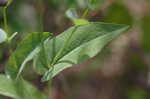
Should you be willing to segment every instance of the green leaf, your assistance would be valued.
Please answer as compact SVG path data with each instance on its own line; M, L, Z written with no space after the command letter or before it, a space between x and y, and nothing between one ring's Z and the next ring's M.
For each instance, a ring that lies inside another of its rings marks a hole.
M6 96L8 96L14 98L18 98L17 92L15 91L15 87L12 80L8 79L6 76L2 75L0 75L0 94Z
M26 81L25 80L21 80L21 79L17 81L13 80L12 80L8 78L4 75L1 74L0 77L0 94L6 96L17 99L46 99L46 97L41 93L32 85Z
M6 66L6 72L10 77L15 78L19 76L25 66L28 61L32 60L33 57L40 51L40 47L39 47L41 43L45 41L43 40L45 40L52 34L45 32L43 33L34 33L30 34L22 41L20 43L16 49L15 52L13 52L9 59L9 60Z
M2 43L7 40L7 36L6 32L1 29L0 30L0 43Z
M93 57L98 54L105 45L113 39L118 36L123 32L129 28L128 26L122 25L109 24L105 23L97 22L92 22L90 23L85 25L77 26L72 27L67 30L61 34L56 37L55 38L55 42L53 42L53 39L52 39L45 43L45 50L47 54L47 59L49 63L49 70L43 65L41 61L42 57L41 58L39 54L34 60L34 64L35 70L36 71L40 74L44 74L45 72L45 76L44 76L45 80L42 81L45 81L49 79L49 78L53 77L65 69L72 66L74 64L79 64ZM54 47L53 49L53 45L55 45L55 48ZM54 53L54 48L55 50L55 56ZM50 72L51 68L53 70ZM45 77L46 75L48 78ZM51 75L53 76L48 76Z

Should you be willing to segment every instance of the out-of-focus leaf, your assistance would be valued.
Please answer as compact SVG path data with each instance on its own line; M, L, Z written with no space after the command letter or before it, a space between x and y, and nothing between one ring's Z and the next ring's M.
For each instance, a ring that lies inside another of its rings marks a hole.
M60 8L60 7L62 4L65 5L65 8L75 7L82 8L89 8L90 10L94 10L101 7L101 6L105 0L60 0L62 1L58 0L49 0L49 4L50 3L52 7L57 9Z
M13 80L12 80L8 78L4 75L1 74L0 77L0 94L6 96L16 99L46 99L46 97L41 93L32 85L27 82L28 81L22 80L21 79L17 81Z
M51 5L52 7L56 9L61 8L59 7L63 5L61 4L65 5L66 8L69 8L75 6L77 4L77 0L48 0L48 1Z
M7 36L6 32L1 29L0 30L0 43L1 43L7 40Z
M88 0L88 5L89 9L94 10L98 8L100 8L104 1L105 0Z
M129 10L121 3L118 3L116 2L112 4L106 11L105 18L104 17L104 22L107 22L119 24L123 24L132 25L133 21L133 19L131 15L130 14Z
M77 4L80 8L87 8L88 2L88 0L76 0Z
M143 61L141 57L136 53L132 53L132 54L128 59L130 60L129 64L130 62L130 67L131 65L133 69L134 67L134 71L135 70L142 72L146 71L146 66L147 66Z
M150 16L144 16L141 20L141 25L143 33L142 34L142 44L144 49L148 52L150 52L150 37L149 39L150 35L150 26L149 28L150 24Z
M32 85L26 81L25 81L21 79L22 80L20 80L16 82L15 83L16 89L15 87L17 94L18 94L20 98L18 99L48 99L43 93L38 90Z
M118 36L123 32L128 29L128 26L122 25L118 25L102 23L96 22L97 23L92 22L90 23L85 25L77 26L72 27L55 38L55 52L57 52L54 58L53 55L53 39L49 40L46 44L45 42L45 50L47 54L47 58L49 62L49 66L51 70L52 69L51 73L50 71L45 68L44 67L40 60L41 60L42 57L36 57L34 61L35 69L38 73L42 74L45 73L45 74L48 78L47 79L44 75L45 80L44 81L48 80L50 77L54 77L56 75L60 72L67 68L72 66L74 64L78 64L83 62L92 57L93 57L99 53L104 46L113 39ZM50 66L54 66L52 67L50 67ZM48 73L46 72L47 70L48 72ZM48 76L51 75L53 76Z
M136 89L132 89L131 91L131 88L128 92L127 90L128 95L128 99L147 99L148 93L145 91L144 90L135 88Z
M10 77L15 78L20 74L25 66L25 65L28 61L32 60L33 57L38 53L40 49L39 48L40 44L52 34L50 33L45 32L43 33L34 33L30 34L22 41L20 43L16 50L15 50L10 57L6 66L6 72Z
M19 98L15 89L15 87L12 80L8 79L6 76L2 75L0 75L0 94L3 95L8 96L14 98Z

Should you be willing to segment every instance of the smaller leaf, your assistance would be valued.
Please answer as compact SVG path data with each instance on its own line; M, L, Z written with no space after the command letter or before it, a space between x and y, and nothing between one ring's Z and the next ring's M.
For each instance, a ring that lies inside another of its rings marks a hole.
M34 56L40 51L40 47L39 47L42 43L43 42L51 36L51 33L45 32L43 33L32 33L30 34L22 41L20 43L13 54L10 57L7 64L6 68L6 72L8 75L9 76L12 78L14 78L18 77L23 70L27 62L28 62L33 59Z
M6 96L8 96L14 98L18 98L17 91L16 93L15 88L13 84L12 80L8 79L6 76L2 75L0 75L0 94Z
M6 96L16 99L46 99L46 96L45 96L32 85L26 81L22 79L16 80L18 81L7 78L5 75L0 74L0 94Z
M34 68L36 72L40 74L44 74L43 81L47 81L47 80L52 78L65 69L70 67L74 65L74 64L78 64L82 63L87 60L95 56L100 52L102 48L112 40L117 37L123 32L127 30L129 27L125 25L112 24L99 22L90 22L89 24L81 25L72 27L68 29L59 35L55 37L55 43L53 43L54 39L53 38L47 41L44 45L48 63L49 63L48 66L49 69L45 68L45 64L41 61L43 58L40 54L38 54L34 61ZM54 48L56 53L54 57L54 52L53 50ZM53 48L53 44L55 44L55 47Z
M2 43L7 40L7 35L5 31L1 29L0 30L0 43Z

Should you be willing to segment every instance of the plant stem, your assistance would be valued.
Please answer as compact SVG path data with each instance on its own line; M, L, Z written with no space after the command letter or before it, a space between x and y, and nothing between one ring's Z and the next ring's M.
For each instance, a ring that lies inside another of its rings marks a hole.
M3 7L3 14L4 24L3 22L4 26L4 29L7 34L8 37L9 35L8 23L7 16L7 10L8 5L13 1L9 0L9 4L7 4L7 6ZM13 51L11 47L11 41L16 34L17 36L17 33L14 33L7 41L8 46L9 54L12 55L12 56L15 60L15 56L11 53L13 53ZM16 61L14 61L14 66L17 67Z
M43 6L42 8L43 4L43 0L38 0L38 4L39 8L38 11L39 9L39 20L40 28L40 32L43 32L44 30L43 20L43 16L44 12L43 11Z
M89 12L89 8L86 8L82 16L80 17L82 18L86 18Z
M3 9L3 13L4 23L4 27L7 34L9 32L8 28L7 15L7 7L4 7Z

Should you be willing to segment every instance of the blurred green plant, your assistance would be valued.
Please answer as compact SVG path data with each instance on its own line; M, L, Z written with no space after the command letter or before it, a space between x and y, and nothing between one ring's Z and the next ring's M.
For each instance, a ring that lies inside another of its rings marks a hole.
M105 13L104 22L109 22L117 24L121 24L132 25L134 20L133 19L132 15L131 15L129 10L127 9L129 8L124 7L126 6L122 4L124 3L118 2L113 2L115 3L111 4L111 6L107 8Z
M148 97L148 93L143 90L139 88L140 89L136 88L135 88L128 90L128 99L148 99L147 95Z
M82 17L75 17L72 13L72 11L68 13L69 18L71 19L74 24L75 25L71 27L59 35L57 36L53 36L53 34L48 32L32 33L31 33L27 36L18 44L17 43L18 46L15 51L11 51L10 56L6 64L5 71L6 75L2 74L0 76L0 94L11 97L17 99L47 99L47 97L40 92L33 86L23 79L22 75L21 74L26 65L29 61L33 60L33 63L34 69L38 74L43 75L42 81L46 81L50 80L55 76L65 69L70 67L74 65L75 64L79 64L97 55L102 49L102 48L115 38L125 31L129 28L129 26L116 24L112 24L100 22L90 22L86 19L84 18L88 15L88 11L98 8L98 5L100 5L102 1L100 0L91 0L93 1L88 1L87 6L88 4L88 8L86 8L84 13ZM10 31L8 31L8 26L6 12L6 8L7 8L9 4L8 3L7 7L4 7L4 23L6 34L2 29L0 32L0 43L4 42L7 39L6 33ZM9 41L9 45L10 45L13 39L12 39L16 34L15 32L12 36L8 37L10 39ZM76 2L74 1L68 1L71 2ZM77 1L80 2L82 1Z
M150 43L149 45L150 39L149 40L150 34L150 28L149 30L150 22L150 16L144 16L143 18L142 16L141 23L141 28L143 33L142 34L142 45L145 51L149 53L150 53Z

